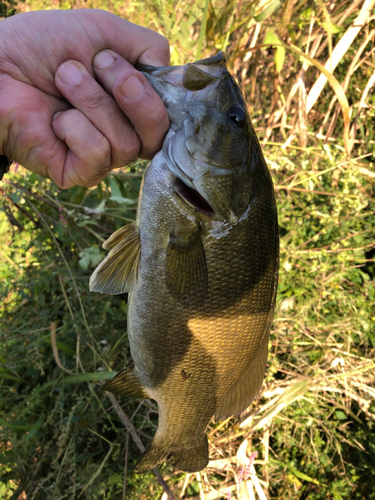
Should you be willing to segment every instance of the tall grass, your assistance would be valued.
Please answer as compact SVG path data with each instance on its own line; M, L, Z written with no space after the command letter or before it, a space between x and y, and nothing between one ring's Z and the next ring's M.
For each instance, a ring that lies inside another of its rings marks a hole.
M0 499L92 499L215 498L334 499L375 499L375 311L374 94L374 1L310 2L293 0L252 2L247 0L199 2L180 0L58 2L33 0L8 4L2 15L31 9L101 7L160 32L171 41L172 64L185 63L226 49L230 68L242 88L275 183L281 231L281 271L276 313L271 337L269 363L261 395L243 416L209 424L210 465L200 474L182 474L165 465L159 472L136 476L131 471L157 425L157 409L153 402L110 398L100 390L100 381L121 368L129 356L126 329L126 296L113 297L88 294L88 277L103 255L99 245L111 232L134 217L138 190L145 163L139 162L128 170L113 173L95 189L76 188L61 192L50 182L16 167L1 185L0 228L0 321ZM253 466L248 461L253 451L258 451Z

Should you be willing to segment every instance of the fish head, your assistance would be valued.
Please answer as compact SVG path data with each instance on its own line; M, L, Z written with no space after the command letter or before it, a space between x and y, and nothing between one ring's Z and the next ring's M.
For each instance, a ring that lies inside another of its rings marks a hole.
M171 126L163 145L163 152L170 171L176 177L175 192L197 210L210 216L232 223L236 223L249 205L252 194L253 163L251 159L253 144L258 145L252 128L249 114L242 94L237 84L226 68L225 54L221 52L216 56L182 66L155 68L148 66L140 66L147 79L163 100L170 118Z

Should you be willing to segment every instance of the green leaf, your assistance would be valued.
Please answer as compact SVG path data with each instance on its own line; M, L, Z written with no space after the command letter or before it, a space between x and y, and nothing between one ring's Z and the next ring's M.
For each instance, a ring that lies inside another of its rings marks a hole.
M9 380L14 380L19 382L20 380L21 379L17 378L16 377L5 372L1 373L0 371L0 378L6 379Z
M129 199L130 198L125 198L122 196L121 195L119 196L115 195L117 196L111 196L109 199L112 201L114 201L119 204L124 204L133 205L137 203L137 200Z
M267 32L263 42L265 44L271 45L274 44L280 44L280 39L274 31L275 30L269 29Z
M330 29L331 33L331 34L335 34L339 33L343 31L343 28L339 27L340 26L334 25L331 21L328 26L328 23L326 22L322 22L324 23L321 23L323 27L327 33Z
M119 184L116 178L112 176L109 176L108 179L109 185L111 189L111 197L113 196L122 198L123 197L122 194Z
M335 416L340 420L346 420L347 418L346 414L342 411L340 410L336 410L335 412Z
M64 377L64 382L65 384L85 382L88 381L93 381L109 379L113 378L117 373L118 372L110 371L108 372L96 372L80 374Z
M17 373L11 370L5 366L6 367L0 367L0 378L8 379L13 380L19 381L21 380L21 376L20 378Z
M284 467L285 465L293 474L293 475L299 479L307 481L315 484L321 486L325 487L326 486L315 479L305 474L294 468L294 467L287 463L276 460L272 460L272 462L274 462Z
M37 429L41 427L43 423L44 422L40 422L40 421L35 424L31 425L26 425L21 422L17 423L10 423L8 422L4 419L0 417L0 425L13 429L18 430L23 430L28 431L32 429Z
M104 210L105 212L106 205L106 201L104 198L96 208L93 208L85 207L85 212L88 214L101 214Z
M87 187L79 186L75 186L71 188L70 189L70 202L79 205L82 203L88 190L88 188Z
M85 249L79 253L79 257L81 257L80 261L79 259L79 264L82 269L86 270L90 267L94 267L98 265L101 261L103 257L102 256L98 247L94 246L96 247L89 247Z
M262 22L263 21L268 17L278 8L283 4L280 0L271 0L271 1L261 6L261 12L257 13L254 15L254 19L258 22Z
M362 271L359 268L359 273L364 281L366 281L370 280L370 276L366 273Z
M264 39L263 43L271 46L275 43L275 63L277 72L280 73L284 63L285 59L285 48L281 45L281 41L277 34L272 30L268 30Z
M288 466L288 467L294 475L298 478L315 484L321 486L323 486L320 482L301 472L296 469L295 469L289 465Z
M56 343L58 350L62 351L68 354L72 355L76 354L76 352L68 346L65 344L57 340ZM51 345L51 339L48 337L44 339L45 342Z
M22 195L21 191L15 191L9 195L10 197L14 203L18 203L22 197Z
M278 73L280 73L282 68L284 64L285 58L285 51L284 47L277 47L275 54L275 62L276 68Z

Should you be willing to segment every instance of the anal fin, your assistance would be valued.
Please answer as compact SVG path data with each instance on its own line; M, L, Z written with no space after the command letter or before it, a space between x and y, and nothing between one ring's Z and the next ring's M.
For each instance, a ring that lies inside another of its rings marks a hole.
M130 398L139 399L149 399L150 397L146 390L140 383L135 373L134 368L134 364L132 360L126 367L122 370L111 380L107 382L103 385L103 388L108 391L117 394L126 396Z
M136 286L141 247L140 242L140 237L138 229L134 223L125 226L116 231L103 245L103 248L110 250L108 255L95 270L90 279L90 290L96 292L112 294L119 294L133 291Z
M266 332L260 344L257 356L244 372L240 378L230 389L224 397L221 402L215 413L215 418L219 421L234 415L238 415L250 405L259 392L262 386L265 371L267 363L269 332Z
M148 447L144 453L140 461L136 465L134 471L138 474L146 472L155 467L163 463L167 460L169 454L169 450L156 446L153 441Z

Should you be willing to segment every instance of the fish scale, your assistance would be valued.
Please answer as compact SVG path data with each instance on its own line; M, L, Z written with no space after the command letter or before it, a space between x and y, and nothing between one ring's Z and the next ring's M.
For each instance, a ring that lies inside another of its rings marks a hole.
M93 274L90 284L92 290L104 293L129 293L128 310L128 331L132 362L113 379L105 384L105 389L130 397L154 399L158 403L159 419L156 434L136 468L136 472L144 472L166 460L180 470L191 472L202 470L209 461L206 428L214 414L218 419L238 414L248 406L260 390L266 366L269 334L273 316L278 274L278 231L276 206L272 182L240 91L226 69L224 55L220 55L183 67L162 68L142 67L145 75L166 104L172 125L161 150L146 169L141 188L136 222L117 231L103 246L111 251Z

